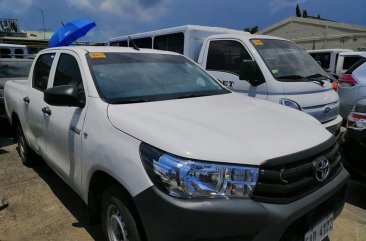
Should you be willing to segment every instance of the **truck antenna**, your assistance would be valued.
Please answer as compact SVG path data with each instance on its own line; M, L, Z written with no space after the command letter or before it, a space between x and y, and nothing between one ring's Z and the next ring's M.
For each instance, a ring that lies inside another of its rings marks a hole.
M133 49L138 50L136 51L140 51L139 47L138 47L130 36L128 36L128 37L130 41L131 44L132 42Z

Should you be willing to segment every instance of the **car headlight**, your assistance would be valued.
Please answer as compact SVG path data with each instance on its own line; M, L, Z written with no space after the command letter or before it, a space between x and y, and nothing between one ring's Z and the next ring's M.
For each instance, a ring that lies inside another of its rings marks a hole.
M253 191L257 181L259 169L255 167L215 163L191 160L180 157L164 152L145 143L140 144L140 155L145 168L151 180L156 186L169 195L180 198L248 198Z
M298 103L294 101L289 99L281 98L279 102L282 105L293 108L298 110L302 110L301 109Z

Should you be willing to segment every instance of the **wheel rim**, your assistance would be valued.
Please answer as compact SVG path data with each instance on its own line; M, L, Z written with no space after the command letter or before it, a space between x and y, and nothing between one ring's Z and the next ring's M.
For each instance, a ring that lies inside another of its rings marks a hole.
M19 130L18 132L18 143L19 153L21 158L24 159L25 155L25 141L23 136L21 132Z
M107 213L107 230L108 236L110 241L128 241L128 235L125 222L124 221L120 211L119 210L115 205L112 204L108 206Z

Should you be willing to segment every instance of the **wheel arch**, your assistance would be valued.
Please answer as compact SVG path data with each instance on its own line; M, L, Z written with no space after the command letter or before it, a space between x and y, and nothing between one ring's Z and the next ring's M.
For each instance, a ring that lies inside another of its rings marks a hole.
M89 220L91 224L95 224L100 223L101 219L101 204L104 192L110 188L110 187L117 186L119 191L121 192L123 196L125 201L127 201L126 205L131 209L131 212L135 219L138 224L140 233L142 236L143 240L146 240L145 232L139 215L136 207L134 203L133 198L129 191L115 178L106 172L101 170L95 170L91 176L89 183L87 195L87 199L89 215Z

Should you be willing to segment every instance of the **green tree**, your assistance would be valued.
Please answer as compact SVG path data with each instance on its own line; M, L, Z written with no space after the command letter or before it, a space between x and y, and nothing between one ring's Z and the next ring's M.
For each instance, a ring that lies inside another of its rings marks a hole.
M307 10L304 10L303 13L303 18L307 18L308 16Z
M301 11L298 3L296 6L296 15L297 17L301 17L302 15L301 16Z

